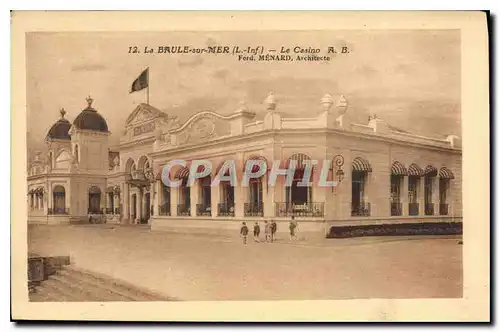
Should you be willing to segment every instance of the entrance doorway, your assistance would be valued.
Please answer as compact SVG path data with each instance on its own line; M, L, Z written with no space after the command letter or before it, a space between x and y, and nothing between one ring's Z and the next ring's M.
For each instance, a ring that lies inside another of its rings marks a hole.
M88 197L88 202L89 200L88 207L88 213L91 214L97 214L102 213L100 205L101 197L101 191L99 187L94 186L89 188Z

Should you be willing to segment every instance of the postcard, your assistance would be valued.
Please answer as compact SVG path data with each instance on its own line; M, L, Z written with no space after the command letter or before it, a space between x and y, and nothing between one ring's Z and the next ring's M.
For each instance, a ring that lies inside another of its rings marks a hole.
M489 321L489 315L489 124L488 37L486 13L476 12L59 12L12 11L12 220L12 320L217 321L386 321Z

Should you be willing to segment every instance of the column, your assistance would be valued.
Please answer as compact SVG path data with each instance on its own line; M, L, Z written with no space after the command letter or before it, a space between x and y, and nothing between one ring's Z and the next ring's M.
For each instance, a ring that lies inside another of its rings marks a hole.
M234 205L235 213L235 217L243 217L244 215L244 211L245 193L244 189L247 189L247 187L243 187L240 182L239 184L238 182L234 188L234 199L235 207Z
M213 218L217 217L218 213L218 205L220 202L220 184L218 185L212 185L211 188L211 214L212 218ZM236 201L236 197L235 195L235 199Z
M47 190L48 188L47 195L47 203L46 201L47 209L51 208L52 210L53 208L53 201L52 203L53 197L52 187L51 183L48 183ZM48 215L48 210L47 213Z
M135 206L134 203L133 199L133 195L130 191L129 198L129 213L130 223L135 223L135 219L131 219L133 218L133 210Z
M264 217L275 217L274 192L275 188L275 187L269 185L268 180L269 182L269 176L270 172L266 172L266 173L262 178L263 203Z
M308 190L312 190L312 203L319 203L317 204L323 203L324 218L332 217L333 213L333 207L332 200L333 196L331 187L323 187L319 186L318 182L319 176L315 176L312 181L311 186ZM315 208L321 208L318 206L312 206L313 210ZM320 170L318 167L318 173Z
M118 193L113 192L113 208L112 213L113 215L117 214L115 212L116 210L119 206L119 198Z
M72 191L71 187L70 182L67 182L65 188L66 189L65 196L65 207L67 211L69 211L70 214L74 214L74 213L71 208L72 195ZM87 192L87 196L88 198L88 194Z
M152 200L152 196L151 198L152 193L150 191L150 203L148 207L146 196L147 193L145 189L142 195L142 218L144 218L145 220L147 213L147 209L150 209L150 207Z
M244 155L241 151L235 155L235 164L237 177L236 182L234 189L234 213L235 217L240 217L241 219L244 215L244 203L246 200L245 194L246 194L245 190L248 187L243 187L241 182L242 182L243 173L245 161Z
M408 191L409 183L409 176L403 176L401 180L401 193L400 198L402 206L402 216L408 216L409 214L409 195Z
M160 181L158 180L151 185L154 187L153 193L152 191L153 199L152 197L153 212L152 216L157 216L159 215L160 203L160 197L161 190Z
M419 214L420 216L424 216L425 214L425 177L420 177L419 180L418 190L419 204Z
M191 215L192 217L196 217L196 206L199 202L199 191L200 185L199 180L196 180L194 184L191 185L190 191Z
M47 215L48 213L48 199L47 194L48 194L47 190L44 190L43 197L42 196L43 202L43 207L44 215Z
M171 216L177 216L177 208L179 197L179 188L175 187L171 187L170 190L170 201L171 207L170 205Z
M142 213L143 197L143 192L141 188L140 187L137 194L136 207L137 214L136 218L136 222L139 223L142 217Z
M124 221L125 220L129 219L130 212L129 201L129 191L128 184L125 183L122 185L123 189L122 191L121 189L122 201L123 199L122 210L121 212L123 216Z
M439 215L439 176L438 178L437 176L432 179L432 202L434 205L434 215Z
M344 176L343 180L336 189L336 194L338 197L338 210L336 214L338 219L344 219L352 217L352 160L350 151L345 151L338 151L344 156L345 162L343 168L344 172Z

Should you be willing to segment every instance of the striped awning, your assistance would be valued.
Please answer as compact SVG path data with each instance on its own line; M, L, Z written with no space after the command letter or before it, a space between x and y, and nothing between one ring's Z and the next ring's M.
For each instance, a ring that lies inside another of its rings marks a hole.
M271 165L269 165L266 158L262 156L252 156L247 159L247 160L243 165L243 173L246 169L246 165L248 161L253 160L258 160L262 161L266 164L267 168L267 171L271 171L270 170ZM259 171L259 166L257 165L253 165L251 173L255 173Z
M305 154L301 153L296 153L298 154L294 154L289 158L288 159L286 163L286 168L288 168L291 160L295 160L296 162L296 169L299 170L304 169L306 166L305 160L311 160L310 157Z
M353 171L371 172L372 170L371 166L367 160L361 157L356 157L352 162L352 167Z
M391 169L391 174L394 175L406 176L408 173L407 169L404 166L404 165L397 161L396 161L392 164Z
M429 177L433 177L437 176L438 173L437 168L432 165L427 165L424 170L424 175Z
M222 167L226 161L222 161L222 163L221 161L215 170L214 176L218 174L219 174L219 172ZM228 176L229 174L229 168L226 168L226 171L224 172L224 176ZM229 166L229 163L228 164Z
M408 176L413 176L420 177L424 175L424 171L417 165L413 163L413 164L410 165L408 169Z
M452 171L445 167L442 167L439 171L439 177L445 179L454 179L454 175L453 175Z
M176 172L175 179L183 179L188 178L190 173L189 171L189 167L185 166L181 168Z

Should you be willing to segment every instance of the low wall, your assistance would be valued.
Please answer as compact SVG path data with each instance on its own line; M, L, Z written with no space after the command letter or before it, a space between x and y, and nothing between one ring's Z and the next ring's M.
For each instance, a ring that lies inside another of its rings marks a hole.
M28 215L28 223L31 224L48 224L48 221L47 216L34 216Z
M31 224L47 224L52 225L69 224L70 222L71 217L68 215L46 215L42 216L28 216L28 223Z
M231 237L238 235L242 222L246 222L251 235L253 231L253 226L255 222L259 223L261 230L261 235L264 235L265 219L257 217L239 218L227 218L221 217L217 218L205 217L172 217L154 216L150 219L151 231L166 231L175 233L217 235ZM330 234L332 227L365 226L370 227L370 226L391 225L404 225L409 224L413 225L435 223L447 224L450 223L462 223L462 217L438 216L421 216L417 217L363 218L340 220L310 220L303 218L296 218L298 226L297 231L297 235L309 238L316 237L323 238ZM280 218L273 218L277 224L277 236L287 236L289 232L289 227L290 219Z

